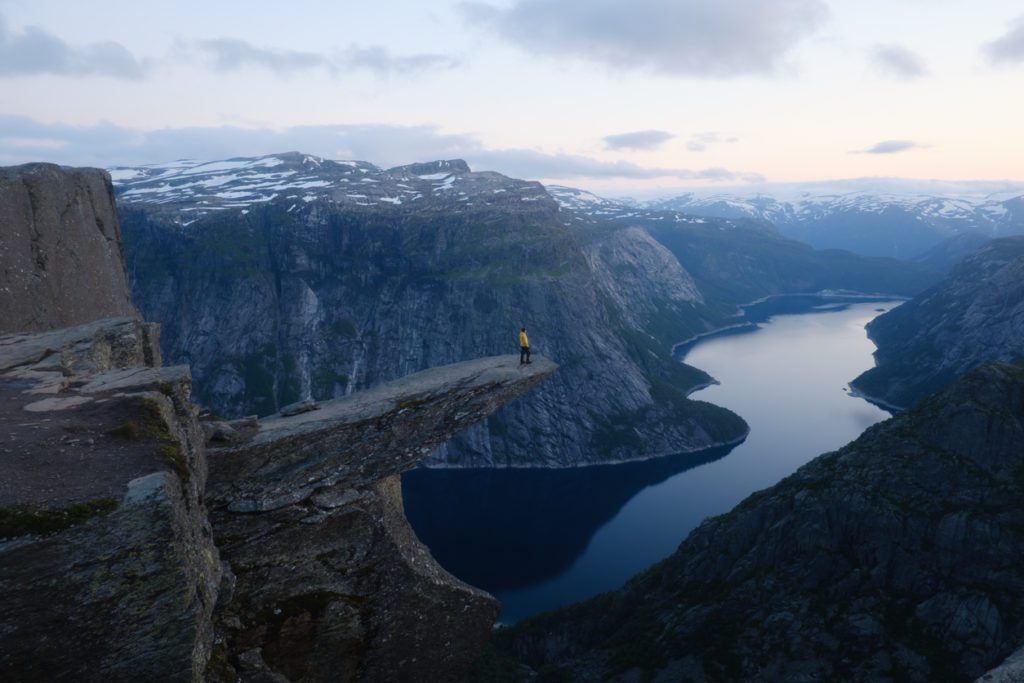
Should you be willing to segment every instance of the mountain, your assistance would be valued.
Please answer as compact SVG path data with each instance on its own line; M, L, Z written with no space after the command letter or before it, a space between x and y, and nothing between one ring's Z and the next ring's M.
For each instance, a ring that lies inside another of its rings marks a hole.
M515 402L444 449L434 464L492 466L563 466L627 460L701 449L743 438L747 427L735 414L685 396L711 379L704 373L673 361L665 337L675 340L709 329L720 312L709 310L697 286L669 251L643 231L616 226L574 225L539 184L485 172L473 172L460 160L382 169L365 162L337 162L291 152L258 158L113 170L135 302L148 318L162 322L166 357L191 364L198 398L222 415L269 414L294 401L339 396L431 366L516 350L518 328L528 326L532 346L562 367L528 402Z
M1010 192L985 196L968 195L945 196L914 192L890 192L829 188L796 192L788 198L759 193L749 194L714 193L710 194L685 193L674 198L645 202L643 208L659 211L675 211L693 216L759 220L771 223L785 236L809 244L818 249L845 249L859 254L911 259L953 236L973 232L990 237L1010 236L1024 233L1024 195ZM611 202L626 210L638 208L630 202ZM593 205L596 210L612 210L607 206Z
M967 232L949 238L927 251L911 260L935 269L944 273L948 273L968 256L976 251L982 246L990 242L991 238L972 232Z
M975 251L938 284L869 324L868 333L878 347L875 353L876 367L862 374L852 383L856 390L896 406L909 406L925 395L944 386L973 367L992 361L1011 361L1024 358L1024 236L993 240Z
M1024 549L1024 512L1019 503L1024 490L1024 365L987 365L972 371L942 392L868 430L852 444L819 457L773 487L752 495L728 513L705 521L670 556L615 591L495 632L491 654L479 663L474 680L515 681L540 673L538 680L807 681L891 681L970 682L1005 659L1024 641L1024 569L1018 560Z
M604 221L641 227L670 251L698 284L709 307L720 310L772 295L842 290L866 293L884 293L910 296L940 279L939 270L928 263L909 263L882 257L867 257L836 249L819 250L781 235L773 225L761 219L700 217L675 210L654 209L604 200L584 191L554 185L547 189L563 207L576 213L576 222Z
M458 466L563 466L631 460L702 449L742 438L746 427L733 414L685 396L713 379L670 358L674 343L737 323L738 305L776 294L837 290L912 295L939 278L925 266L832 251L824 253L785 238L764 221L703 218L616 204L577 190L553 188L488 172L474 172L460 159L383 169L362 161L333 161L294 152L262 157L113 169L135 301L149 319L162 321L167 358L191 364L199 399L223 415L266 414L298 400L330 398L431 366L515 350L517 329L527 325L533 345L562 367L527 406L516 402L442 450L432 464Z

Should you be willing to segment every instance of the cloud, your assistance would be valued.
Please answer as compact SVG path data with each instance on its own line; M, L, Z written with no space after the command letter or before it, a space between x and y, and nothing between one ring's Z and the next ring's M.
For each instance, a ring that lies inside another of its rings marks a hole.
M983 46L982 50L993 64L1002 65L1016 63L1024 63L1024 14L1011 22L1005 35L998 39Z
M917 142L906 140L884 140L864 150L859 150L854 153L879 154L892 154L927 147Z
M640 180L666 178L720 182L763 182L764 178L759 173L739 172L722 168L690 169L647 167L623 161L607 162L579 155L563 154L550 154L537 151L520 149L482 150L465 156L472 166L483 169L491 168L514 177L552 179L593 178L611 179L616 178Z
M381 75L398 74L410 74L433 69L450 69L461 65L461 60L444 54L427 53L415 54L407 56L392 56L387 49L379 46L362 47L358 46L351 46L343 54L340 60L341 64L353 68L367 68Z
M607 136L603 138L606 148L616 150L621 149L644 150L655 149L676 136L665 131L653 130L644 130Z
M573 154L552 154L530 149L489 149L471 135L442 133L434 126L402 126L371 124L349 124L298 126L279 130L224 127L169 128L141 131L104 123L86 127L42 123L20 116L0 116L0 165L42 160L62 164L104 166L133 165L162 162L181 158L221 159L296 150L331 158L367 160L384 167L425 160L463 158L478 170L494 170L514 177L552 179L587 178L614 178L637 179L670 178L719 182L763 182L761 175L718 168L695 169L653 168L620 161L610 162Z
M149 65L138 59L121 44L110 41L97 42L79 46L71 45L40 27L27 25L20 34L9 31L4 19L0 16L0 76L29 76L46 74L68 76L85 76L96 75L127 79L142 79Z
M503 8L479 2L463 2L460 9L471 23L490 28L504 39L528 51L555 57L569 56L603 64L616 69L641 69L672 76L722 77L775 73L786 54L803 38L813 33L830 15L823 0L637 0L627 3L616 0L516 0Z
M724 143L735 143L738 139L733 136L728 136L713 132L702 132L693 134L687 144L687 150L698 152L706 151L708 145Z
M195 41L194 45L200 52L205 53L211 66L220 71L233 71L248 67L266 68L280 75L321 67L333 70L333 64L324 56L310 52L265 48L255 46L243 40L231 38L217 38Z
M908 49L896 44L877 44L871 49L870 58L873 65L878 71L901 80L913 80L927 75L928 71L926 64L922 58Z
M192 45L205 56L207 62L214 68L221 71L235 71L245 68L257 68L266 69L280 76L289 76L299 72L322 69L332 76L346 71L366 69L383 76L411 74L432 69L450 69L459 65L461 61L448 55L427 53L404 56L393 56L385 47L353 45L333 55L313 52L261 47L236 38L218 38L195 41Z

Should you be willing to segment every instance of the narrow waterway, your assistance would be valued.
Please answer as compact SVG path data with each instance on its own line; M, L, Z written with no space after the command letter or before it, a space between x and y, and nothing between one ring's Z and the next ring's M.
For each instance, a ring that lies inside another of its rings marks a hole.
M633 575L671 553L702 519L728 510L752 492L770 486L816 456L846 444L871 425L889 416L885 411L848 393L848 382L872 365L873 344L865 337L865 323L900 302L834 302L817 300L803 303L804 312L772 315L773 310L792 311L794 301L767 302L748 312L760 325L755 329L705 338L684 351L686 362L710 373L721 383L696 393L691 397L724 406L744 417L752 429L746 441L735 448L675 456L641 463L560 470L416 470L403 476L406 511L415 531L443 566L460 578L495 594L503 604L501 621L510 622L615 588Z

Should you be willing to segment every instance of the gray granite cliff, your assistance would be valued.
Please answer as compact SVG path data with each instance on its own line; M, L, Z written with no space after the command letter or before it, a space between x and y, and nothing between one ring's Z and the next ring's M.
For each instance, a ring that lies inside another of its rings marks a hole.
M120 232L110 179L106 172L96 169L73 169L47 164L30 164L18 167L0 168L0 311L0 334L22 331L37 331L69 326L107 317L138 315L132 305L121 250Z

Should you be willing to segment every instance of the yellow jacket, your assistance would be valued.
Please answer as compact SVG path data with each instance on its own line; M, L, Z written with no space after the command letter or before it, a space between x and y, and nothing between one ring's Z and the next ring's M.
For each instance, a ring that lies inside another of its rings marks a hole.
M527 348L529 347L529 343L527 335L525 331L521 331L519 334L519 342L521 347Z

